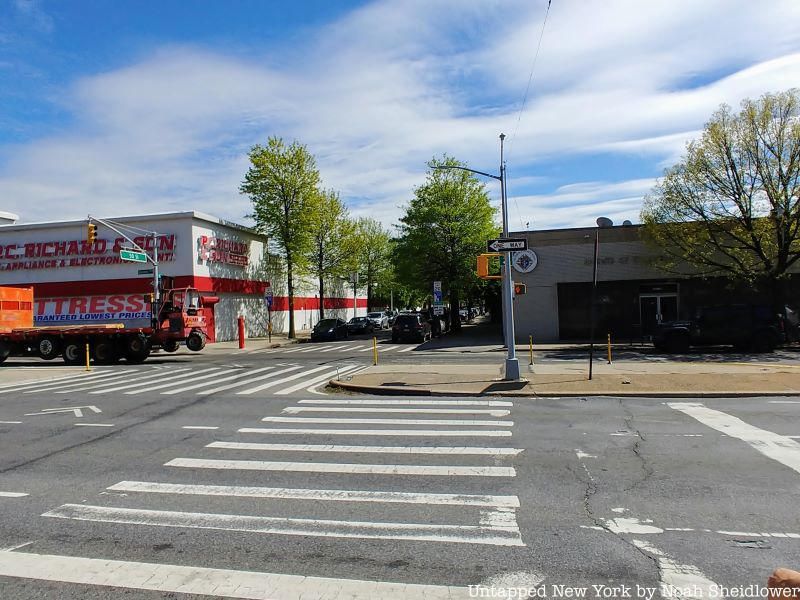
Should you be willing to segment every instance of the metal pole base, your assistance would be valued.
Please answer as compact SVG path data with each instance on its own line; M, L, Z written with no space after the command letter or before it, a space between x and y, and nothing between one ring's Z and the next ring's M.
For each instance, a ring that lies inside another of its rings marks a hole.
M507 359L505 361L505 375L504 380L509 381L513 380L517 380L521 379L519 363L518 359L514 358Z

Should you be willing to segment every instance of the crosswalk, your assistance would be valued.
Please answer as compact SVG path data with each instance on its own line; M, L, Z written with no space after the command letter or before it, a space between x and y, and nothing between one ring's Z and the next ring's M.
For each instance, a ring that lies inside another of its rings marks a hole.
M469 546L474 553L491 546L510 550L526 547L516 518L521 503L517 495L496 493L509 488L517 474L513 462L524 450L503 444L476 445L473 434L495 432L511 438L513 402L496 400L403 400L315 398L303 399L284 407L280 415L264 415L259 428L245 427L163 463L163 476L151 480L123 480L109 486L98 501L62 504L42 514L44 518L119 526L214 530L230 535L299 536L305 539L323 538L344 544L353 539L390 541L394 549L397 543ZM364 581L364 598L417 598L420 591L390 582ZM432 583L423 597L467 597L466 589ZM320 443L306 439L309 435L330 436L332 431L352 438L368 436L364 442ZM429 447L425 437L445 431L454 436ZM406 443L382 444L374 435L394 435L405 439ZM341 579L330 582L335 588L357 584L353 580ZM307 587L302 598L328 598ZM125 572L147 569L147 563L131 563ZM324 416L334 413L362 415L357 418ZM47 561L36 554L28 560L38 564ZM417 419L418 413L444 418ZM276 441L263 441L264 433L275 436ZM103 584L115 586L113 575ZM374 425L391 426L381 432ZM123 582L120 587L138 587Z
M236 395L251 396L267 390L276 395L287 395L302 391L312 391L331 379L354 374L365 368L363 364L348 362L337 362L319 366L281 363L256 368L237 366L199 365L195 367L184 366L127 368L123 365L44 380L18 382L0 385L0 396L14 393L44 395L52 394L56 397L77 392L84 392L90 396L119 392L126 395L137 395L145 393L164 395L190 394L207 395L223 392L229 392Z
M395 344L379 343L374 347L371 341L363 340L358 343L350 342L342 342L330 344L321 344L315 343L276 348L263 348L245 351L246 355L267 354L293 354L302 355L312 353L328 354L345 353L363 353L370 352L376 349L380 353L408 353L414 351L425 352L414 344Z

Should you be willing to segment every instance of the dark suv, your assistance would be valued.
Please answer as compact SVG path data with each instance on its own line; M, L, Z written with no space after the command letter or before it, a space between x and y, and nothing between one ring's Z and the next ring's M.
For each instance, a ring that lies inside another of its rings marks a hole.
M684 352L691 346L732 345L738 350L751 350L757 352L772 352L776 346L785 342L785 331L783 318L771 310L768 306L758 305L737 304L704 307L698 310L694 319L668 322L660 324L654 335L654 345L657 350L676 352Z
M431 339L431 324L419 314L399 314L396 318L392 327L392 342L395 343L402 340L408 339L421 342Z

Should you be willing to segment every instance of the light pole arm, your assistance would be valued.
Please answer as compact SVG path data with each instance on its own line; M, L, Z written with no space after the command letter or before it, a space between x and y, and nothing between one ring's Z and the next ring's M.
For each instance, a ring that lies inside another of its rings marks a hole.
M484 172L460 166L434 166L433 169L436 170L461 170L477 174L497 180L502 182L502 177Z

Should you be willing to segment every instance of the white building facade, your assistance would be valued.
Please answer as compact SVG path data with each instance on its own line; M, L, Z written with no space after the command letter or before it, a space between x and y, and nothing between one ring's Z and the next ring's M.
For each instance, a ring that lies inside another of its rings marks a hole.
M14 223L0 224L0 286L34 286L36 325L120 322L135 326L149 323L150 315L144 295L153 292L152 264L121 260L120 250L132 246L125 238L110 228L98 222L97 239L92 243L87 242L87 220L37 223ZM247 337L266 336L271 319L273 333L288 330L288 302L284 269L280 261L268 253L267 239L250 228L198 212L180 212L115 218L110 220L152 256L156 242L160 274L173 278L175 287L192 287L207 295L219 296L220 300L214 310L214 324L209 333L210 341L226 341L236 338L238 316L245 317ZM347 284L331 282L328 288L331 298L326 298L326 315L347 318L366 312L366 298ZM319 301L316 286L309 280L298 278L295 293L295 322L297 330L310 328L318 319ZM157 232L157 239L144 232Z

